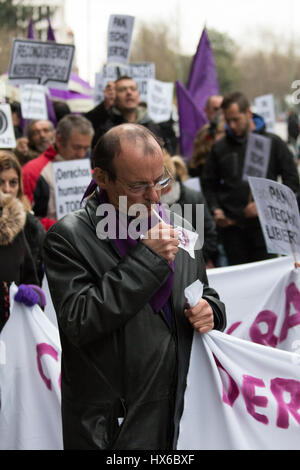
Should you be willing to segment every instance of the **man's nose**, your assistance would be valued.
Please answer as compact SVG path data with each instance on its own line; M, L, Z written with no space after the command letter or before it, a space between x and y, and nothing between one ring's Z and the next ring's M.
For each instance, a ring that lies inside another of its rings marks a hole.
M147 192L147 199L150 201L157 203L160 201L160 191L158 191L153 187L155 186L148 186L146 190Z
M76 152L76 156L74 156L78 159L83 159L86 155L87 151L85 149L81 149Z

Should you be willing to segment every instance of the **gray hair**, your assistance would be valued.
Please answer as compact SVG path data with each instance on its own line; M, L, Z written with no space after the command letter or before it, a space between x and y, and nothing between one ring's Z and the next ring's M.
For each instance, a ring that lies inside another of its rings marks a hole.
M76 131L80 134L85 135L89 135L94 136L94 130L91 122L81 115L69 114L64 117L58 122L56 130L56 134L61 136L62 145L66 145L72 133Z

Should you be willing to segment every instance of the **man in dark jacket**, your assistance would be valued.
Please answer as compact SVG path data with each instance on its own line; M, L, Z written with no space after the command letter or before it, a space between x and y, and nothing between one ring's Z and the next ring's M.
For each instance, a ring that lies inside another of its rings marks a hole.
M248 182L242 180L248 134L251 132L258 133L271 139L271 146L270 155L266 178L276 180L281 176L282 183L290 187L297 194L299 190L299 177L293 157L286 144L276 135L266 132L263 118L251 112L248 100L242 93L234 92L223 99L222 107L227 124L225 137L215 143L205 165L202 181L203 190L218 227L221 239L230 265L239 264L267 259L272 256L268 254L259 221L256 206L251 196Z
M95 134L92 143L92 148L94 148L97 142L102 135L114 126L126 123L135 123L143 125L150 130L157 136L169 142L169 134L167 139L164 139L163 133L159 125L150 118L147 112L147 108L140 103L140 97L137 83L130 76L121 76L114 82L112 81L108 83L104 91L104 101L84 115L91 122L95 130Z
M224 306L214 289L209 288L201 250L195 251L195 259L178 246L177 232L171 224L174 216L176 226L180 224L179 216L164 212L159 202L161 191L170 180L164 169L162 148L154 135L142 125L126 124L113 128L102 137L96 146L94 178L96 182L95 190L84 208L59 220L47 233L45 247L45 266L51 294L57 316L62 346L62 412L64 449L118 449L127 450L150 449L154 450L173 449L176 445L186 383L193 332L205 333L213 328L223 330L226 323ZM184 289L198 279L204 284L203 297L193 308L186 304ZM139 238L133 237L130 227L137 219L131 215L134 207L145 214L140 223L147 221L150 228ZM159 221L153 213L154 206L165 222ZM130 219L124 209L124 199L131 214Z

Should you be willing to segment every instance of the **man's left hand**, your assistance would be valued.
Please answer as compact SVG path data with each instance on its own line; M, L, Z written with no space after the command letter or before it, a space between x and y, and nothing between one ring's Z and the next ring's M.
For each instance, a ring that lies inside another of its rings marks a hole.
M186 304L186 308L184 311L185 316L186 316L194 328L200 333L206 333L212 330L214 326L214 317L212 308L209 304L205 299L201 298L199 302L195 306L191 308L187 302Z

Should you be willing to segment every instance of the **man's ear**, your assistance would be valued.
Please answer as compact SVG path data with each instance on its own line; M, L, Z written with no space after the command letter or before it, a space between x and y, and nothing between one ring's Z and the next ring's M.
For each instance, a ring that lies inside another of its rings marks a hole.
M93 178L96 182L99 187L103 189L107 189L108 180L108 176L107 172L106 172L99 167L95 167L94 170L93 174Z
M62 139L60 134L56 133L55 136L55 145L58 152L59 154L62 147Z

